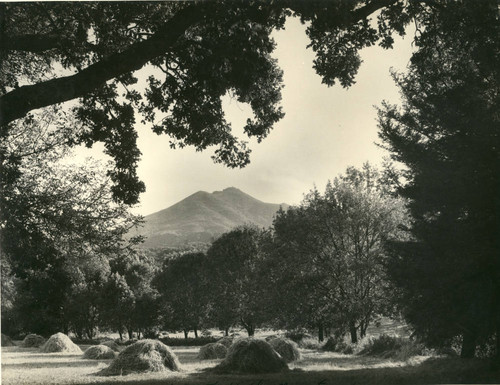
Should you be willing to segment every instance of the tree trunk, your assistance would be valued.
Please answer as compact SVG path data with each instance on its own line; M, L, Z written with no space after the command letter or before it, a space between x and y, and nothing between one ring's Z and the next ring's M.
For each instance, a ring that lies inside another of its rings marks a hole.
M198 333L197 328L194 328L194 332L195 338L198 338Z
M184 329L184 335L185 339L188 339L188 336L189 330Z
M224 334L225 336L229 336L229 327L224 329Z
M321 323L318 327L318 338L319 342L323 342L324 340L324 329L322 324Z
M463 333L463 338L461 350L461 355L460 353L461 358L474 358L477 343L476 342L476 334L471 331L467 331Z
M120 328L118 332L119 334L120 339L122 342L123 338L123 333L121 329Z
M128 335L130 340L134 339L133 338L133 331L131 329L127 329Z
M350 322L349 324L349 328L351 336L351 342L353 343L357 343L358 341L357 333L357 329L354 322Z

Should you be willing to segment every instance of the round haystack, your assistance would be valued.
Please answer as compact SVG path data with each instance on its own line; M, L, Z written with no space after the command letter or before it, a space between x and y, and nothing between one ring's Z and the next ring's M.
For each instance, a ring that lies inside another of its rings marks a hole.
M227 347L220 343L216 342L217 343L210 343L205 345L201 347L198 356L199 360L208 360L225 358L227 353Z
M75 344L71 340L68 336L62 333L56 333L49 338L45 344L41 347L41 351L45 353L82 353L81 349Z
M97 360L106 359L114 359L116 353L110 347L103 345L96 345L89 347L85 352L83 357L87 359L93 359Z
M34 347L39 347L45 343L45 338L39 335L35 334L28 334L24 339L22 343L22 346L27 348Z
M285 338L277 337L278 338L273 338L268 342L276 352L279 353L282 358L288 363L293 361L300 360L301 356L296 343L292 341Z
M110 376L141 372L178 371L180 371L180 364L175 354L168 346L157 340L145 339L137 342L124 349L111 363L109 367L102 370L99 374Z
M16 344L12 341L10 337L2 333L1 336L1 346L4 347L12 346L16 346Z
M112 349L113 351L118 352L120 351L120 347L119 346L116 342L112 340L108 340L108 341L101 342L100 345L103 345L108 347Z
M234 337L230 336L225 336L217 341L217 343L224 345L228 350L231 345L232 345L234 341Z
M281 356L273 349L269 343L263 340L259 340L254 338L245 338L237 341L229 348L226 358L213 370L220 373L276 373L288 369L288 366Z

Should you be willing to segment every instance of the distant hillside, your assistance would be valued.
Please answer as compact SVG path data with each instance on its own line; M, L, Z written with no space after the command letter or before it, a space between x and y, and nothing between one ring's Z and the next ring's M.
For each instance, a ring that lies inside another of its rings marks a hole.
M267 227L271 225L276 212L281 205L284 209L289 205L265 203L258 200L234 187L230 187L223 190L210 193L201 190L168 208L146 216L144 227L132 235L140 234L147 237L146 241L141 247L147 248L176 247L194 243L209 243L219 235L232 229L237 226L250 223L260 227Z

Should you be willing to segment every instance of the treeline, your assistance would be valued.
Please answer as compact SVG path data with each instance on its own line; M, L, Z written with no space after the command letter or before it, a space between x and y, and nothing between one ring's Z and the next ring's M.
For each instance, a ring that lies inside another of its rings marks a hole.
M235 325L243 326L249 335L253 335L257 327L265 326L292 329L304 328L317 330L321 341L326 330L339 336L349 331L353 342L365 334L368 324L379 314L386 314L391 308L384 269L384 242L401 236L398 226L407 222L403 202L389 190L386 176L367 164L360 170L349 168L346 173L328 184L324 193L314 190L307 194L301 205L277 212L273 227L266 229L244 226L222 235L205 251L194 251L153 253L128 248L108 254L89 253L77 263L61 256L59 263L41 271L25 271L23 278L15 279L15 301L3 313L3 328L11 333L30 332L49 334L57 330L72 331L79 338L94 338L98 331L110 330L129 337L154 336L161 330L194 332L195 336L204 328L217 327L226 332Z

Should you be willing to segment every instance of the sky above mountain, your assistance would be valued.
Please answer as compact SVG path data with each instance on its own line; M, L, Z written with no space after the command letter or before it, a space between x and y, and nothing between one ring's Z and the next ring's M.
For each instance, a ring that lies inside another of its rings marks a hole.
M139 137L138 144L143 155L138 168L139 177L145 182L147 191L141 195L141 203L132 210L138 214L146 215L168 207L198 190L217 191L233 185L264 202L297 204L315 184L322 191L328 180L332 179L351 165L359 167L366 161L379 165L386 153L374 144L377 140L376 105L380 105L383 99L393 103L399 103L399 93L390 74L390 68L400 72L405 71L411 52L411 35L403 39L396 37L394 50L384 50L377 46L364 49L361 53L363 61L354 86L347 90L338 85L329 88L321 83L321 79L312 69L314 54L311 49L306 49L308 42L304 27L297 19L289 18L284 30L273 33L278 46L274 54L284 72L284 84L282 106L286 115L274 128L266 139L259 143L253 140L247 140L252 151L251 163L243 169L229 169L211 161L212 150L197 152L191 148L170 150L168 137L155 135L147 126L138 126ZM227 119L232 123L233 129L243 137L242 127L252 111L247 106L227 97L224 103ZM89 155L102 158L101 150L98 146L91 151L77 150L77 158ZM148 67L138 73L143 82L148 76Z

